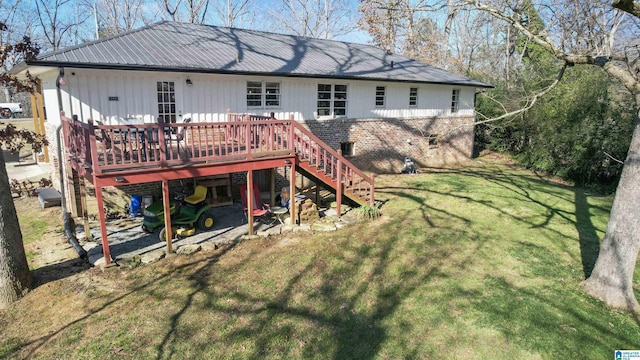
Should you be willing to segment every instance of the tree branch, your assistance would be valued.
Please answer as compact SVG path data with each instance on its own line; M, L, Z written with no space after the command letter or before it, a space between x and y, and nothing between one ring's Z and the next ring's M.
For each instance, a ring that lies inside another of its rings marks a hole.
M635 0L614 0L612 5L613 7L628 13L636 17L640 18L640 2L639 2Z
M559 84L563 77L565 71L569 64L565 63L561 68L556 78L550 85L539 92L535 94L529 99L527 104L521 108L514 111L508 112L500 116L494 118L490 118L486 120L476 122L472 125L475 125L498 121L504 119L519 115L531 109L537 102L541 98L547 94L552 90Z

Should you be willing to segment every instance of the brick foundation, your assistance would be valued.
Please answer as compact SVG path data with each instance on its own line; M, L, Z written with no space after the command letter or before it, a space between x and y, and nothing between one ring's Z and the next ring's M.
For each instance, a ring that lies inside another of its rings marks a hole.
M472 157L474 134L474 117L439 117L422 119L342 119L318 121L306 121L302 124L322 140L335 150L340 149L342 142L353 142L354 155L347 158L355 165L362 170L377 173L396 173L402 170L405 156L411 156L418 167L444 164L468 159Z

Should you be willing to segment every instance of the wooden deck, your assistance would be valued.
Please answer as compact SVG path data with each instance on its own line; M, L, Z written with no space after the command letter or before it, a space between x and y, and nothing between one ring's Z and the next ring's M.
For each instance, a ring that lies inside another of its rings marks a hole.
M230 114L226 122L120 125L96 125L91 119L84 122L61 115L67 160L80 175L97 186L121 185L223 174L288 166L293 166L318 180L359 203L373 202L373 177L365 175L337 152L330 148L306 129L292 119L282 120L252 115Z
M363 173L341 155L339 151L334 151L305 128L292 119L284 120L248 115L229 114L227 122L201 123L119 125L97 125L91 120L83 122L74 117L69 119L61 112L62 126L65 144L65 159L78 174L94 184L101 227L103 254L107 265L112 263L106 228L102 187L161 181L164 212L169 214L169 180L243 172L247 172L247 183L250 190L253 183L253 171L288 166L297 171L290 171L290 187L295 186L295 173L299 171L324 184L325 188L334 190L336 194L336 209L339 214L343 196L359 204L374 203L374 178ZM249 235L253 230L253 211L250 207L247 212ZM170 217L165 217L165 229L172 234ZM172 253L172 239L167 239L167 252ZM83 180L80 184L81 198L85 192ZM294 214L296 206L293 201L289 210ZM85 220L85 232L88 233L88 222Z

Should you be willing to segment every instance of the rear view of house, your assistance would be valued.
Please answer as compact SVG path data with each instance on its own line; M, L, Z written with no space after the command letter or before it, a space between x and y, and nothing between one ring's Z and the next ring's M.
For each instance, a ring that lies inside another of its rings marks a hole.
M227 112L267 115L273 113L277 119L287 119L291 116L336 149L340 149L363 169L382 172L400 171L405 155L422 165L471 156L473 141L474 102L476 90L490 85L408 59L371 46L238 29L180 23L162 22L132 32L43 55L30 64L28 71L42 79L48 121L51 127L59 122L56 82L60 68L64 69L65 84L59 87L63 110L80 118L99 120L104 124L155 123L161 117L167 122L181 122L188 117L194 122L224 121Z
M28 72L41 80L50 144L56 145L55 128L63 122L74 135L65 140L65 155L73 169L96 186L121 186L192 176L207 176L231 172L275 169L294 186L295 171L285 172L287 166L326 183L340 195L363 201L373 201L373 179L362 172L400 172L408 155L419 166L471 157L473 148L474 103L476 91L491 85L436 68L371 46L255 31L184 23L162 22L138 30L45 54L14 69L16 73ZM121 134L119 147L110 139ZM254 125L242 125L243 120L254 121Z

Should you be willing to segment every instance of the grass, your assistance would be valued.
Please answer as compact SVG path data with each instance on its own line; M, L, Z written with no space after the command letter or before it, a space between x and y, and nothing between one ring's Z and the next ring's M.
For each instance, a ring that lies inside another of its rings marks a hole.
M604 233L612 198L590 195L583 190L551 182L506 164L483 159L455 169L435 169L415 176L399 175L377 176L376 197L385 200L380 219L334 232L301 236L297 233L242 243L189 257L180 256L135 269L89 270L42 284L0 317L0 358L78 358L107 359L116 357L209 359L214 358L479 358L611 358L615 349L640 349L640 324L626 311L610 309L581 292L580 284L597 256L597 243Z

